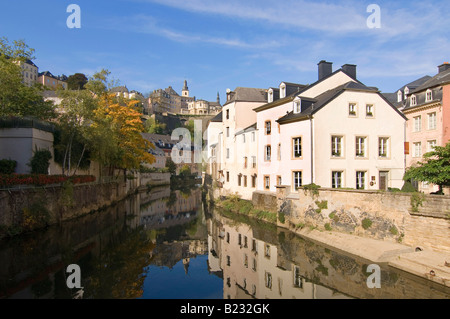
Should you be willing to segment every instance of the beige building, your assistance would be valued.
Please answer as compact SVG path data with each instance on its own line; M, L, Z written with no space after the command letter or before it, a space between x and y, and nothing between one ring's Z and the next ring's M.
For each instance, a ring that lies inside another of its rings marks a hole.
M171 86L165 89L158 89L153 91L150 95L148 99L149 114L160 113L171 113L175 114L188 113L188 104L193 101L195 101L195 97L190 97L189 90L187 85L187 81L184 81L184 84L181 97Z
M450 140L450 64L444 63L438 67L438 74L432 78L428 77L428 79L412 89L410 84L398 92L398 108L405 114L408 119L406 126L406 143L405 147L406 159L406 167L414 166L418 162L423 160L423 155L433 150L435 146L445 146ZM436 185L430 185L425 182L420 182L415 185L419 191L427 193L437 192L440 188Z
M267 103L267 90L263 89L238 87L233 91L227 90L227 100L222 109L222 128L217 138L220 157L217 157L219 182L222 186L220 194L225 195L238 192L246 199L251 199L251 193L256 189L252 186L258 177L254 175L254 170L253 161L258 147L256 137L256 114L252 109ZM245 137L247 143L241 143Z
M26 60L25 62L19 61L18 64L19 64L21 68L21 72L23 80L22 82L27 86L31 86L37 83L38 83L38 67L30 60Z
M279 97L269 98L271 102L255 109L257 114L258 140L258 190L275 192L278 185L290 186L292 191L296 191L301 186L313 183L328 188L380 189L399 188L403 187L404 161L404 131L406 118L375 89L364 85L356 79L356 66L347 64L333 73L331 62L321 61L319 65L319 80L312 84L305 86L282 82L275 92L279 91Z
M67 81L67 77L63 76L55 76L51 73L48 71L47 71L39 73L39 74L38 80L37 78L37 83L39 83L46 87L47 89L52 90L56 90L60 88L67 89L68 87Z

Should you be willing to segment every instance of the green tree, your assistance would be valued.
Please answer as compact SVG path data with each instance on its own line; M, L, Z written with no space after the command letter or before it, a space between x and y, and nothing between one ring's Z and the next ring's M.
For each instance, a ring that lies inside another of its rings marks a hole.
M20 62L25 62L33 59L34 49L29 48L23 40L15 41L12 44L4 37L0 39L0 116L13 116L24 117L28 116L43 120L49 120L55 117L54 104L50 101L45 101L42 95L43 85L36 85L29 87L22 83L23 78L21 72Z
M166 164L165 166L168 170L171 175L175 175L176 174L176 170L177 166L176 165L170 157L166 160Z
M67 79L68 89L71 90L83 90L88 81L88 79L85 74L81 73L76 73L72 75L70 75Z
M408 168L403 179L407 181L412 179L417 181L428 182L439 186L439 193L443 193L443 186L450 186L450 143L447 143L445 147L436 146L432 152L425 153L423 162L418 162L416 166Z
M41 150L36 149L30 162L31 172L33 174L48 174L48 169L50 164L49 160L53 157L52 156L50 151L45 149Z
M161 123L156 120L157 119L151 118L145 122L145 128L147 132L147 133L156 134L164 134L166 130L166 126L168 126L164 123Z

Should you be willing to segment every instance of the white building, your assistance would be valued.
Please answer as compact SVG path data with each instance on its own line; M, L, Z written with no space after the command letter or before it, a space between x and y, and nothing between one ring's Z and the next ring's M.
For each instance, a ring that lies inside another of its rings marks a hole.
M277 185L290 185L292 192L301 186L313 183L328 188L380 189L402 188L405 165L404 158L405 124L406 118L375 88L367 87L356 79L356 65L345 65L340 69L332 73L332 64L323 60L319 64L319 81L307 86L296 85L300 90L296 92L295 85L282 83L279 89L269 91L269 103L255 109L257 114L258 140L258 178L258 190L275 191Z

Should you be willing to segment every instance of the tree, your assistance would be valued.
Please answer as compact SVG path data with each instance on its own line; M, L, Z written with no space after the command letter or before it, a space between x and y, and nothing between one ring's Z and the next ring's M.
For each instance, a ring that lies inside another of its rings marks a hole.
M49 120L55 118L55 112L53 103L49 101L45 101L42 95L43 87L38 85L29 87L22 83L21 65L17 62L24 62L33 59L34 49L29 48L22 40L14 41L11 45L5 37L0 38L0 116L14 116L23 117L28 116L43 120Z
M151 118L147 120L145 124L146 131L151 134L164 134L166 130L166 126L168 126L164 123L161 123L156 120L157 119Z
M166 167L171 175L175 175L176 173L177 166L176 165L170 157L168 158L167 158L165 167Z
M85 74L80 73L76 73L72 75L70 75L67 79L68 89L71 90L83 90L85 85L88 83L88 79Z
M32 158L30 162L31 172L33 174L48 174L48 170L52 156L50 151L45 149L41 150L36 149Z
M102 138L106 137L111 141L107 144L111 147L108 148L109 154L101 154L102 149L97 149L97 153L98 159L111 166L124 169L136 169L140 167L141 163L147 163L152 164L155 160L154 156L148 152L152 144L143 138L141 134L144 130L140 112L133 106L138 102L134 100L125 101L116 99L114 95L109 94L105 94L100 97L99 108L94 111L95 115L94 121L91 125L95 133L99 132Z
M429 152L423 155L424 161L418 162L416 166L407 169L404 178L406 181L411 179L424 182L428 182L439 186L439 193L443 193L443 187L446 186L446 187L450 186L450 142L444 147L436 146L432 152Z

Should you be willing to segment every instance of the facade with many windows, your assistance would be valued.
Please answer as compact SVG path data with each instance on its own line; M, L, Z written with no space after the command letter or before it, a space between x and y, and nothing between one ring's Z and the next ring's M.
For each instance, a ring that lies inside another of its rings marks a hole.
M406 141L405 145L406 167L411 167L423 160L423 155L434 150L434 146L445 146L450 140L450 64L446 63L438 67L438 74L424 82L409 93L397 106L406 116L408 119L406 126ZM414 183L418 190L426 193L430 193L438 191L438 186L420 182Z
M258 164L258 176L263 176L258 185L258 190L275 192L277 186L290 186L292 191L296 191L299 187L313 183L329 188L375 189L401 188L403 184L404 162L404 141L405 117L383 97L377 89L366 87L356 79L356 66L346 65L334 73L325 65L329 62L322 61L319 65L319 80L314 84L307 86L296 85L301 89L279 99L255 109L257 113L257 126L264 129L259 130L259 157L265 159Z

